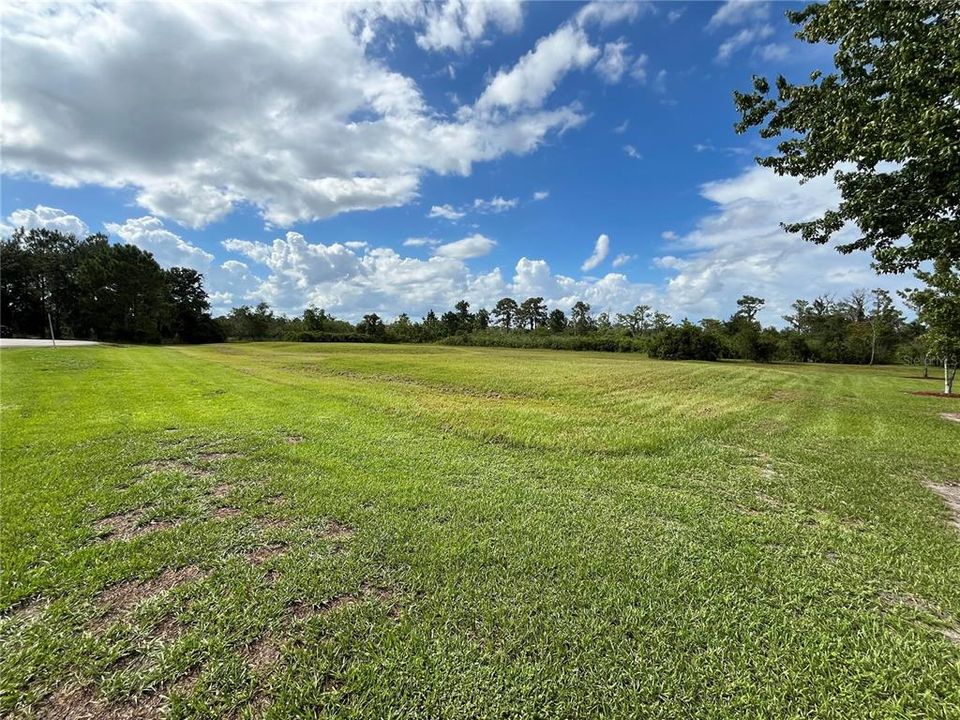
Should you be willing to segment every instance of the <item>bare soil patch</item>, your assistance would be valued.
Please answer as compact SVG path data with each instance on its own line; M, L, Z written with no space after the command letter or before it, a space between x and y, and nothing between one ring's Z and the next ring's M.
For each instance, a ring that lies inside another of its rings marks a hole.
M960 399L960 394L954 393L946 394L941 392L923 391L912 391L907 394L919 396L934 397L945 398Z
M330 520L320 534L322 538L330 540L342 541L350 538L356 533L355 529L345 524L343 524L335 520Z
M941 413L940 415L941 419L948 421L956 422L960 423L960 413Z
M124 581L110 587L100 593L96 600L98 606L105 611L95 626L102 629L141 603L159 595L185 582L201 578L203 573L195 566L187 566L179 569L166 569L158 576L142 581Z
M934 617L943 624L923 623L937 630L948 640L954 643L960 643L960 628L955 625L948 616L943 613L933 604L923 598L910 594L885 591L880 594L881 602L890 607L901 606L922 614Z
M268 635L255 640L244 649L243 656L248 666L254 674L261 675L266 673L280 661L281 653L274 639Z
M210 495L218 499L223 499L230 495L233 490L233 485L226 483L215 485L210 491Z
M161 520L144 523L143 518L145 514L145 509L137 509L109 516L96 522L94 526L97 533L104 540L115 540L128 541L144 535L158 531L175 527L178 523L172 520Z
M98 697L90 686L59 688L42 704L37 717L46 720L153 720L163 717L165 710L165 702L163 697L156 694L124 704L111 704Z
M255 549L246 555L248 562L254 565L260 565L272 559L280 556L286 553L288 545L282 542L273 542Z
M937 484L927 483L926 487L931 490L943 499L951 513L952 518L950 524L954 526L957 530L960 530L960 485Z
M305 439L301 436L295 435L289 435L284 437L284 443L293 445L302 443Z
M224 506L216 508L212 513L215 518L220 519L228 519L236 517L242 514L241 510L237 508Z

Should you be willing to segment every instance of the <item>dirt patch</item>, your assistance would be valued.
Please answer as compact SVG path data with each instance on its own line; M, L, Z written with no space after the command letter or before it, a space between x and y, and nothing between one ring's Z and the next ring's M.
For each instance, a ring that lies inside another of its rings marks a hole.
M165 713L165 702L163 697L156 694L124 704L111 704L97 696L90 686L77 687L72 686L59 688L45 700L39 709L37 717L46 720L151 720L162 717Z
M258 526L261 531L280 530L287 529L290 525L289 520L282 518L262 518L258 520Z
M281 660L281 653L273 638L269 636L264 636L250 644L243 650L243 657L251 671L257 675L265 674Z
M945 484L941 485L929 483L925 486L943 499L951 513L951 519L950 524L958 530L960 530L960 485L949 485Z
M198 458L206 462L214 462L241 457L241 454L236 452L222 452L206 451L198 454Z
M349 539L356 533L355 529L345 524L343 524L335 520L330 520L320 534L322 538L329 540L341 541Z
M139 463L136 467L148 475L163 473L173 473L182 474L192 478L203 478L210 477L214 474L210 470L198 467L192 463L178 459L161 459Z
M0 613L0 618L4 619L13 618L22 623L31 623L40 617L49 603L39 597L35 596L26 598Z
M923 624L938 631L948 640L954 643L960 643L960 627L956 626L947 615L943 613L932 603L918 596L896 592L884 591L880 593L880 599L885 606L892 607L905 607L920 614L936 618L938 625L931 622L924 622Z
M335 612L345 607L358 603L360 599L357 595L345 593L337 595L330 599L320 604L308 603L296 601L288 605L288 611L291 616L296 619L306 619L313 616L326 614Z
M212 512L214 518L221 519L228 519L236 517L243 513L240 509L232 507L218 507Z
M98 630L104 628L141 603L165 592L182 583L203 577L202 573L195 565L181 568L165 570L158 576L142 581L124 581L110 587L99 594L95 602L105 612L95 625Z
M257 548L246 555L247 561L254 565L260 565L270 560L285 554L288 548L287 544L282 542L275 542Z
M284 442L287 444L293 445L302 443L305 439L301 436L295 435L289 435L284 437Z
M210 491L211 496L217 499L224 499L232 493L233 489L232 485L225 483L214 486Z
M178 523L172 520L165 520L142 522L146 511L142 509L134 510L109 516L96 522L94 527L101 540L115 540L128 541L147 534L175 527Z
M960 423L960 413L941 413L940 418L947 421L957 422Z
M173 643L177 640L185 633L186 629L174 616L166 616L156 625L152 632L153 637L162 641L167 644Z
M909 394L919 396L935 397L944 398L949 398L956 399L960 398L960 394L954 393L946 394L941 392L921 391L911 391L907 393Z

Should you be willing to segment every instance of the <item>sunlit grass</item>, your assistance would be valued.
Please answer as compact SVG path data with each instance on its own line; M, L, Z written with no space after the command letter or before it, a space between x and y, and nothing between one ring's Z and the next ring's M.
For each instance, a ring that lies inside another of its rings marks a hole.
M207 347L4 350L2 354L3 545L0 713L53 715L70 702L147 717L312 716L417 717L960 717L960 539L941 500L923 485L960 483L960 427L937 416L960 408L956 401L910 395L929 386L910 369L657 362L632 356L438 347L233 344Z

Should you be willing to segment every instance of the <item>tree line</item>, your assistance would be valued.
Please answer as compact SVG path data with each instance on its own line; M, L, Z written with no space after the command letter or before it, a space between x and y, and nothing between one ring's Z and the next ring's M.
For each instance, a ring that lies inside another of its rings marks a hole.
M150 253L128 244L111 244L105 234L95 234L82 239L53 230L19 228L0 244L1 271L0 276L0 322L16 335L48 337L51 329L56 337L139 343L170 341L193 343L222 341L224 337L220 325L211 316L209 298L203 287L202 275L194 269L179 267L163 269Z
M840 301L826 295L794 303L785 328L765 327L756 319L766 300L746 294L738 300L736 309L727 319L705 319L695 324L685 319L678 322L648 305L639 305L627 313L593 313L590 304L578 300L567 312L560 308L549 309L541 296L518 301L508 296L498 300L491 311L481 307L474 312L466 299L439 315L432 310L417 321L405 313L388 322L375 313L366 314L356 325L336 318L323 309L309 308L297 318L274 314L267 304L236 308L218 320L226 337L254 340L288 340L312 342L348 341L425 343L636 352L667 359L742 359L760 362L787 361L869 364L922 361L931 357L924 343L924 327L916 320L908 321L886 290L856 290Z

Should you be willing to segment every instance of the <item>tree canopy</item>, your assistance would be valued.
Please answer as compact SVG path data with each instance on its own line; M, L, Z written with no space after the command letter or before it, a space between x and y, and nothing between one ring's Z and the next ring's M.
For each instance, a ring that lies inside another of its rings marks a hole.
M832 0L787 13L789 20L800 27L795 36L806 42L835 45L834 72L813 71L807 83L792 83L780 75L772 84L766 77L753 77L753 91L733 93L741 118L735 127L740 134L756 126L762 138L777 138L776 154L757 158L759 164L786 175L806 180L833 173L841 196L840 204L817 218L784 225L810 242L826 244L848 223L856 224L858 237L837 247L842 252L871 251L877 271L894 274L917 268L922 262L943 258L960 265L960 3L929 0L906 2L873 2L866 0Z

